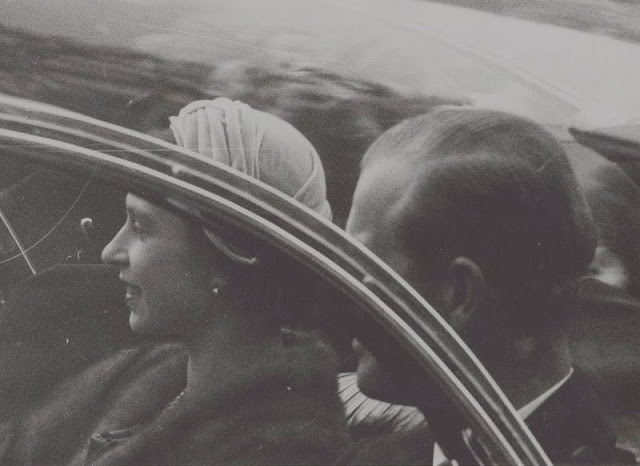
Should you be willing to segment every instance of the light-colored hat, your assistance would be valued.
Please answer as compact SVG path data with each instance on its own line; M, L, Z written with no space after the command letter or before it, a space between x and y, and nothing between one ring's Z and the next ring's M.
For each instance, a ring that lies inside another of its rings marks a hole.
M252 108L244 103L226 98L217 98L213 100L201 100L192 102L182 108L177 116L170 117L170 128L178 145L196 152L268 184L330 220L332 216L331 209L326 197L326 186L324 170L319 156L309 141L291 125L278 117ZM235 253L227 243L209 231L205 230L209 238L226 254L236 261L252 260Z
M170 127L178 145L189 149L220 162L259 180L290 196L325 217L331 220L331 210L326 197L326 187L324 170L320 158L312 145L301 133L288 123L275 116L252 108L244 103L224 98L219 98L212 100L193 101L180 110L178 116L170 117Z

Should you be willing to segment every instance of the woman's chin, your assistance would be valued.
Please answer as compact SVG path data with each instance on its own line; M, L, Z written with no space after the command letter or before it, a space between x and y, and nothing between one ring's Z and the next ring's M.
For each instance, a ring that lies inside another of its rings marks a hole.
M144 327L141 322L141 318L140 320L137 315L133 312L131 312L129 316L129 325L132 331L136 333L145 333L144 331Z
M147 313L143 311L142 306L139 305L134 307L130 307L129 321L129 325L132 331L136 333L143 334L152 334L154 333L150 327L149 323L149 319L146 317Z

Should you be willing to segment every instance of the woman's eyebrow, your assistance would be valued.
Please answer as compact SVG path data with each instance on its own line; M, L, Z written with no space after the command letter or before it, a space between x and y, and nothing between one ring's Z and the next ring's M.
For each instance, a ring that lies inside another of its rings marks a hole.
M154 216L153 213L144 208L144 206L142 205L131 204L127 203L126 208L126 213L130 216L134 217L136 220L140 221L151 222Z

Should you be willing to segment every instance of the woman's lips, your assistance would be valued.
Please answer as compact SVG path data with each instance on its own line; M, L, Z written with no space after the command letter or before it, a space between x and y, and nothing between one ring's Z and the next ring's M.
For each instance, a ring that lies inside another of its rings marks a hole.
M133 310L137 301L141 294L141 289L134 285L127 283L126 287L125 296L125 302L129 309Z

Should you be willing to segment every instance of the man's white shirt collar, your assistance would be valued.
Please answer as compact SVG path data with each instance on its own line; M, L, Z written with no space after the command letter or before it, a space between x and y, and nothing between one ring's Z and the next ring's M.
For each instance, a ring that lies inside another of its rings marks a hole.
M569 371L561 380L537 397L522 407L517 410L524 421L539 407L549 398L564 385L574 372L573 366Z
M575 372L572 366L569 371L562 379L547 390L525 405L517 410L522 419L525 420L548 399L564 385L572 375ZM444 463L448 460L437 443L434 443L433 458L432 465L438 465Z

